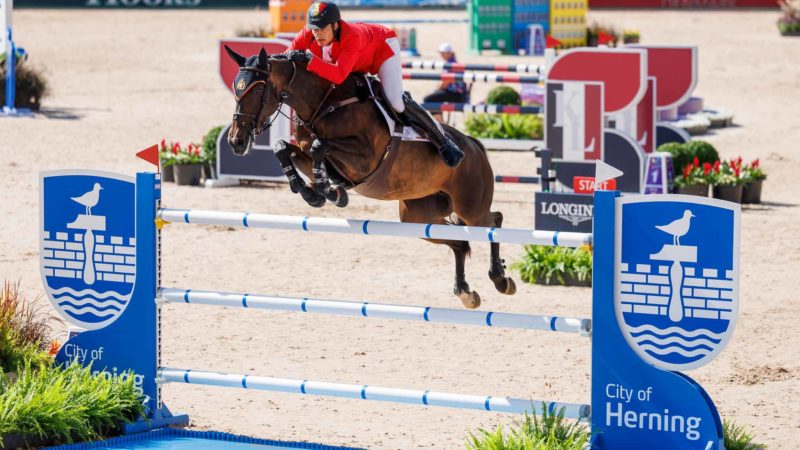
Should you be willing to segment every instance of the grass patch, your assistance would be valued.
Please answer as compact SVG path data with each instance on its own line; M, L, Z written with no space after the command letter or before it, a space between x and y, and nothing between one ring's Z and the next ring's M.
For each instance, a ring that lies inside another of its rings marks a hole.
M588 248L573 248L531 245L527 245L522 259L513 263L510 268L518 272L522 280L528 283L553 284L565 284L569 281L583 283L589 283L592 276L592 254Z
M725 419L723 422L723 426L724 442L726 450L763 450L767 448L766 445L754 443L753 441L754 437L746 427L737 425L731 420Z
M141 399L134 386L134 378L126 374L114 377L92 376L90 367L73 365L65 369L53 366L34 368L29 365L20 369L14 382L4 378L0 384L0 435L5 436L15 434L66 442L91 440L118 433L120 424L134 420L144 412Z
M467 450L582 450L587 447L590 437L590 433L586 426L576 421L565 419L563 409L555 413L548 413L546 405L542 404L542 415L525 415L522 421L515 421L507 431L500 425L493 431L480 429L477 436L471 433L466 446Z

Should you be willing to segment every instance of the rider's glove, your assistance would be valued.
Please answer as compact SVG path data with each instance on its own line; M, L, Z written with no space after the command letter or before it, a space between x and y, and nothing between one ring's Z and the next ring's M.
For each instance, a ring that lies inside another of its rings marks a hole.
M290 61L303 63L311 61L311 54L301 50L291 50L287 53L287 57Z

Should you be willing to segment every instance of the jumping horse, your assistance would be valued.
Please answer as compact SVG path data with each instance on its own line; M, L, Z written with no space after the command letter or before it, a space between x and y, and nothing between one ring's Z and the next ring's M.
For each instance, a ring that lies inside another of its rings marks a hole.
M340 207L347 204L346 187L375 200L399 200L399 217L402 222L502 227L503 213L490 211L494 189L494 176L484 146L477 140L447 125L441 125L466 155L456 168L447 167L428 140L401 140L402 127L399 123L391 130L383 113L373 98L382 89L373 87L362 74L351 74L341 85L335 85L308 71L305 64L288 60L284 55L269 55L262 49L258 55L247 57L239 55L226 46L227 53L241 67L233 85L237 104L228 138L234 153L241 155L248 153L256 136L271 125L270 118L285 104L294 110L294 134L298 145L279 140L275 148L275 153L290 183L290 188L312 206L321 207L328 199ZM428 239L432 243L448 245L455 254L455 294L466 308L477 308L481 302L479 294L471 290L465 279L464 264L470 252L470 242ZM517 291L514 280L506 276L499 243L491 243L489 278L500 293L511 295ZM309 187L298 173L298 167L313 183Z

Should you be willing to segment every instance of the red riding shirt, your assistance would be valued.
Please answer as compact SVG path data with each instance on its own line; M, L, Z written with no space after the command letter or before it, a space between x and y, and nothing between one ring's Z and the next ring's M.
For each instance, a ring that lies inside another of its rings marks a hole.
M339 40L334 40L331 46L330 56L332 61L328 62L323 59L323 52L319 44L315 41L311 30L305 28L298 33L290 46L290 50L310 50L314 57L308 65L308 70L335 84L341 84L351 72L359 72L377 74L380 67L386 60L394 56L394 52L386 43L386 39L398 37L394 31L384 26L376 24L352 23L340 21Z

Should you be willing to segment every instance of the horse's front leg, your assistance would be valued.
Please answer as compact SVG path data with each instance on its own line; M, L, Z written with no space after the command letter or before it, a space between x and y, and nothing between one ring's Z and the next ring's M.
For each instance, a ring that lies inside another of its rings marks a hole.
M322 207L326 201L324 196L309 188L299 175L295 166L291 158L292 153L301 153L300 148L283 140L276 141L274 149L276 157L281 165L281 169L288 179L291 191L295 193L299 193L304 200L312 207Z
M314 181L314 191L318 194L322 194L326 198L334 203L338 207L343 207L347 206L349 199L347 192L342 186L332 186L327 172L324 158L328 149L328 145L326 141L318 138L311 144L312 170Z

